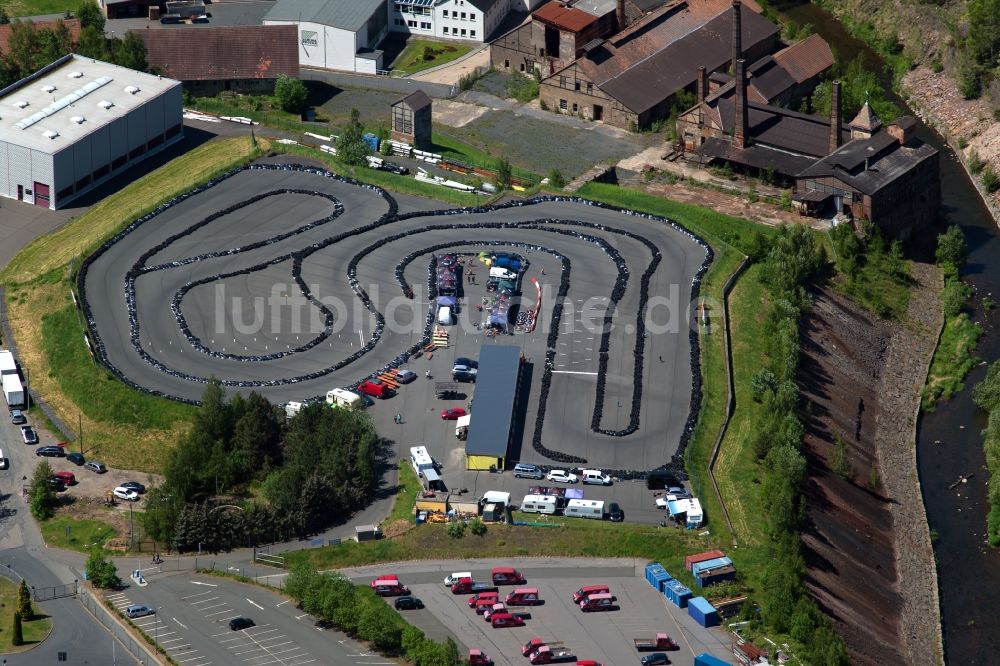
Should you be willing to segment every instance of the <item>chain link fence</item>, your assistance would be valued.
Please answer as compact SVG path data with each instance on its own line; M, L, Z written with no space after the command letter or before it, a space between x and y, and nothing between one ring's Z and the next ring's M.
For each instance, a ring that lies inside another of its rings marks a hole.
M134 638L125 627L116 620L109 609L89 591L85 589L77 597L83 605L127 651L138 665L142 666L163 663L152 652L152 648Z

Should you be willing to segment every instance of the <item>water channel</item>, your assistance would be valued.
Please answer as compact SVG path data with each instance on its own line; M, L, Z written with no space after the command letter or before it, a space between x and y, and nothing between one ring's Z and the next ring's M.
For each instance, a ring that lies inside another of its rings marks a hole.
M971 387L985 375L985 366L978 367L966 381L966 390L921 417L917 435L918 466L930 528L938 534L935 546L947 662L951 664L997 664L1000 651L1000 553L986 545L987 477L980 433L985 426L985 417L971 401ZM996 224L956 158L938 134L918 121L918 136L941 151L942 227L956 223L963 229L971 252L962 276L977 290L977 297L991 294L1000 301L1000 236ZM830 43L842 63L861 57L870 68L878 72L883 67L881 59L867 44L850 36L834 16L812 3L803 3L781 9L783 15L801 25L808 23ZM981 338L978 355L989 363L1000 358L1000 337L996 333L997 314L977 310L974 317L983 322L987 333ZM926 255L933 242L930 236L915 250ZM951 487L961 476L975 475L967 482Z

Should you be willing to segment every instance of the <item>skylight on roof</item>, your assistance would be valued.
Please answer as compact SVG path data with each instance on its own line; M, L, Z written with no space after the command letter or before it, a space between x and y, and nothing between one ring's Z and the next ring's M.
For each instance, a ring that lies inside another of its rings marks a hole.
M82 124L85 120L86 119L82 116L73 116L69 119L73 122L77 124Z
M124 88L125 92L134 95L141 91L138 87L133 85L129 85Z
M97 105L104 109L109 109L115 106L113 102L106 100L101 100Z
M53 85L49 84L42 87L42 91L46 93L51 93L55 91L56 87Z
M82 77L83 76L82 72L77 71L73 71L69 73L68 73L67 77L70 78L77 79Z
M42 132L43 136L51 140L55 139L59 136L58 132L51 130L46 130Z

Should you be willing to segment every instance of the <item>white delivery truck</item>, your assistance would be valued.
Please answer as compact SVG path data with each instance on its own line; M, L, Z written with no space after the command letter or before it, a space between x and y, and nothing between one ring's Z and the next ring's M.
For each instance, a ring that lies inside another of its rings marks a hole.
M570 499L564 510L564 515L568 517L575 517L588 518L602 520L604 515L604 502L596 500L576 499Z
M356 393L340 388L335 388L328 392L326 396L327 403L333 406L338 407L349 408L362 407L364 403L363 399Z
M16 362L12 353L8 350L0 350L0 376L7 375L17 375L17 369Z
M11 409L24 407L25 403L25 395L24 390L19 378L16 374L9 374L7 375L2 375L2 388L7 405Z
M450 306L443 305L438 308L438 324L449 326L453 324L452 310Z

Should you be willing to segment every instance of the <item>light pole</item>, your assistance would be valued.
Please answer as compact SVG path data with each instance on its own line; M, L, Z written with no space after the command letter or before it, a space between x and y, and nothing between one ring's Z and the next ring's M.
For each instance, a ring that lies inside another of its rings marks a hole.
M154 643L156 647L157 652L161 649L158 642L158 638L159 612L163 607L161 606L155 609L154 613L156 616L156 620L154 626Z

